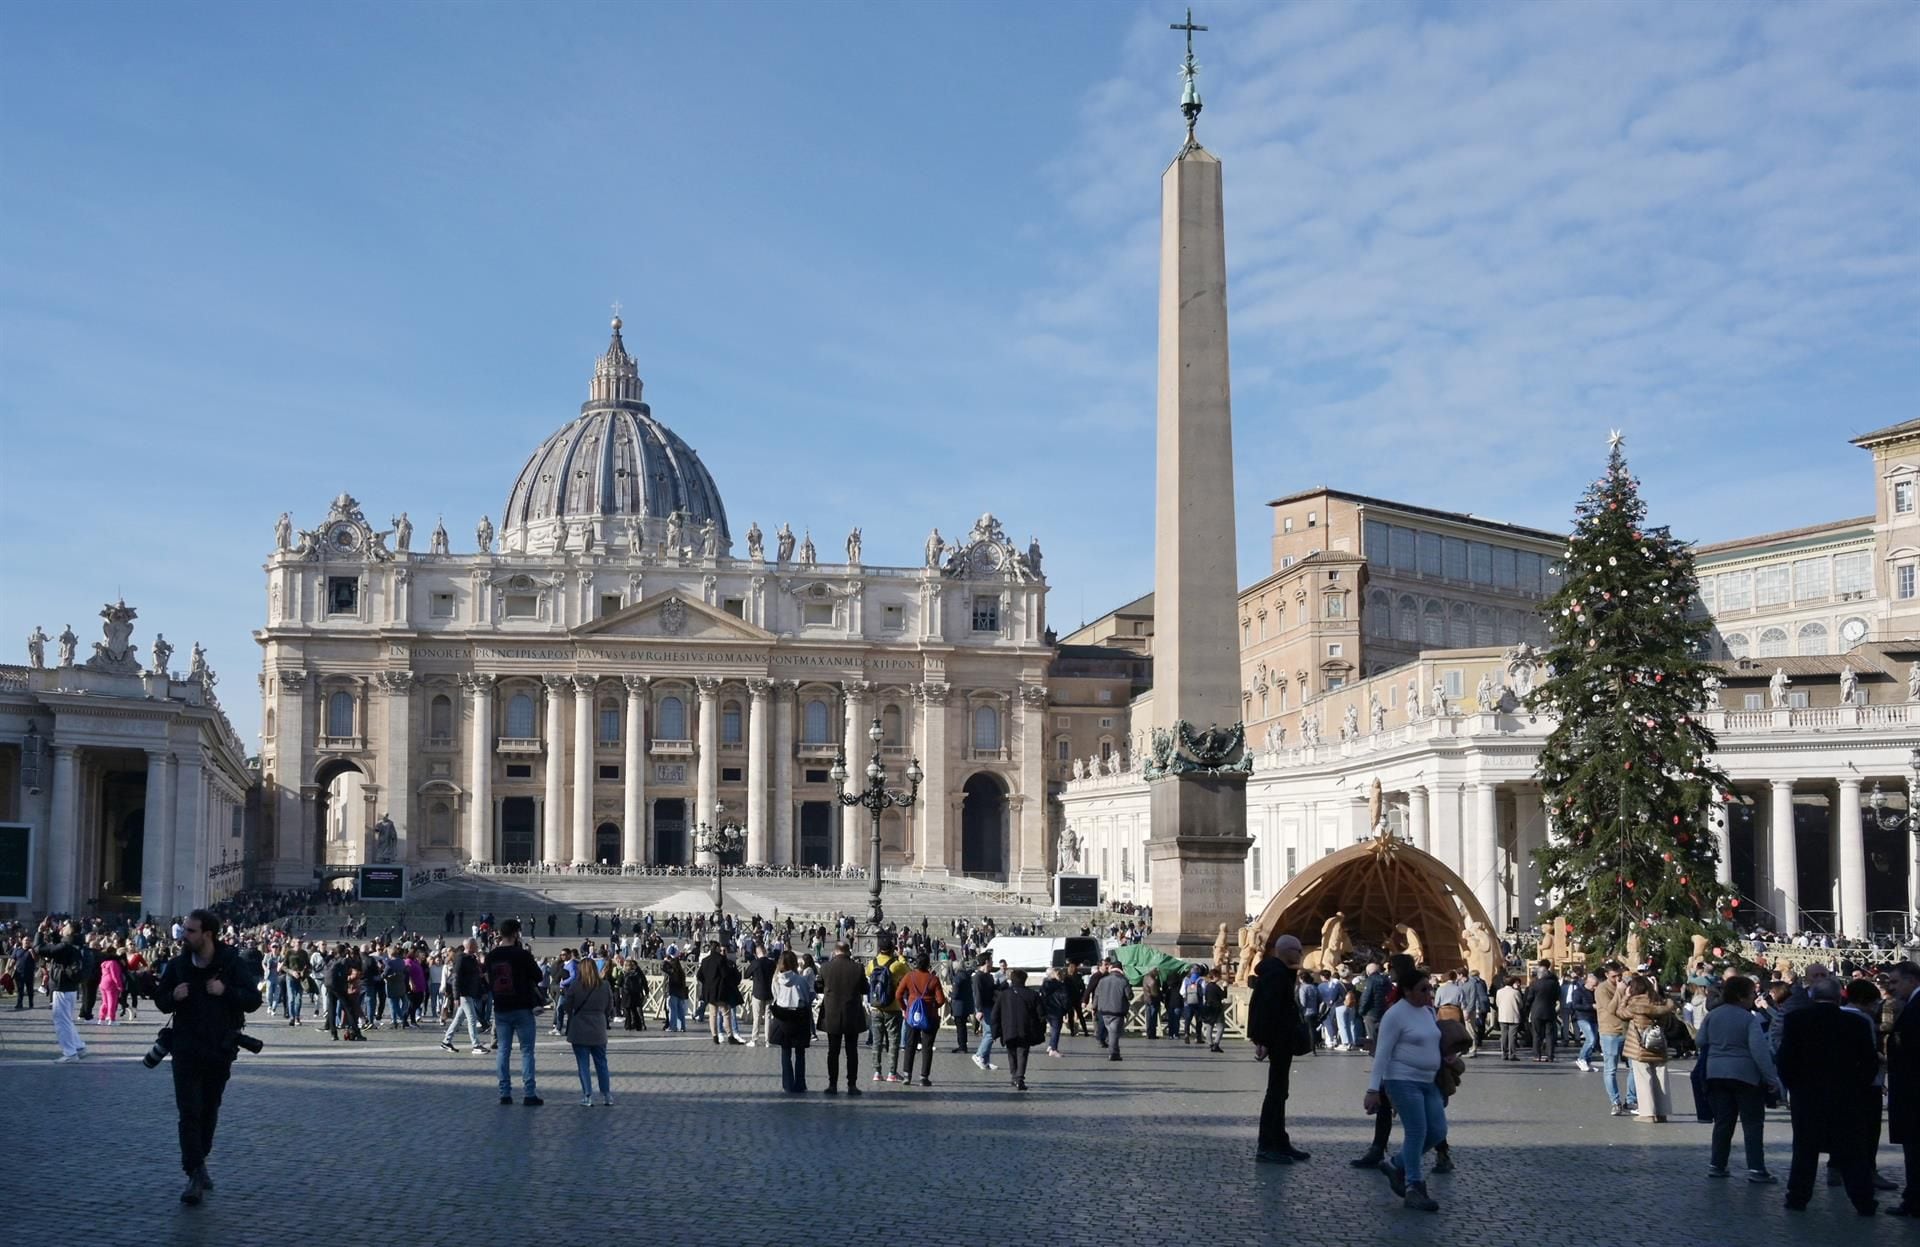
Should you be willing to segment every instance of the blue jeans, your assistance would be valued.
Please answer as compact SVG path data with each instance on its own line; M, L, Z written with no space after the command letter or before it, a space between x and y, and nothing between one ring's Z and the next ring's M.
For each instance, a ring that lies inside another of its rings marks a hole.
M979 1024L981 1039L975 1050L975 1057L982 1061L990 1062L994 1039L991 1021L986 1015L982 1015Z
M672 1031L687 1031L687 1001L685 997L669 996L667 1000L667 1030Z
M597 1075L600 1092L603 1097L610 1097L610 1084L606 1045L572 1044L583 1098L591 1098L593 1091L589 1067L591 1061L592 1073Z
M1623 1102L1616 1076L1623 1078L1625 1083L1625 1103L1629 1109L1637 1108L1637 1095L1631 1075L1623 1060L1625 1035L1600 1035L1599 1044L1603 1059L1603 1078L1610 1105L1618 1106Z
M1447 1126L1443 1096L1433 1081L1386 1080L1382 1085L1403 1128L1403 1142L1400 1157L1407 1183L1422 1182L1423 1178L1420 1166L1425 1150L1446 1142Z
M513 1047L517 1041L521 1049L521 1077L525 1096L537 1096L535 1069L535 1018L531 1009L496 1010L497 1070L500 1096L510 1096L512 1089L510 1073Z
M295 1021L300 1019L303 1005L304 993L297 987L290 983L286 995L287 1008L289 1019Z
M1156 1003L1149 1003L1144 1006L1144 1016L1147 1039L1157 1038L1156 1029L1160 1006Z
M443 1041L450 1043L463 1018L465 1019L471 1046L480 1047L477 1030L478 1002L476 998L462 997L443 1035Z
M1058 1052L1063 1015L1054 1014L1048 1016L1048 1041L1047 1046L1050 1051Z
M1583 1042L1578 1053L1578 1061L1589 1061L1598 1049L1599 1043L1596 1022L1578 1019L1577 1026Z
M806 1047L793 1045L780 1045L782 1082L783 1090L790 1092L804 1092L806 1088ZM848 1081L851 1087L853 1080L850 1072Z

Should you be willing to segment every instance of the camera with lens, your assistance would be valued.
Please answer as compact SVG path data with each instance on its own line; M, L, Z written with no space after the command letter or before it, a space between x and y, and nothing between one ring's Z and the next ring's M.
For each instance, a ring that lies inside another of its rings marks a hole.
M240 1048L252 1054L257 1055L263 1051L264 1044L262 1040L243 1031L236 1031L232 1037L232 1042Z
M171 1054L173 1039L171 1025L162 1027L158 1032L155 1041L147 1053L141 1059L144 1066L149 1069L155 1068Z

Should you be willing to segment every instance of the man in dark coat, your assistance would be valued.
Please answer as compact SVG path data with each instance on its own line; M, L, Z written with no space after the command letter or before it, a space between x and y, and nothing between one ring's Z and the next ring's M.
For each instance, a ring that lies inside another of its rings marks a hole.
M841 942L823 968L820 977L821 998L820 1011L821 1028L828 1038L826 1094L837 1094L839 1060L844 1049L847 1095L858 1096L862 1093L857 1081L857 1051L859 1039L867 1030L866 1007L867 979L859 963L851 959L849 946Z
M1902 961L1891 970L1891 994L1899 1003L1887 1040L1887 1090L1889 1139L1902 1145L1906 1172L1906 1184L1901 1200L1887 1211L1899 1215L1920 1218L1920 1009L1914 1006L1913 999L1920 990L1920 965Z
M1268 1068L1268 1084L1260 1115L1256 1162L1286 1165L1310 1160L1310 1154L1291 1145L1285 1119L1295 1038L1301 1027L1296 988L1303 948L1297 937L1283 934L1272 940L1256 971L1249 1008L1248 1038L1256 1044L1256 1056L1264 1058Z
M257 1010L262 1002L257 979L241 965L234 950L217 942L218 920L207 910L195 909L183 921L186 950L168 962L159 979L154 998L159 1010L170 1015L172 1069L182 1166L190 1180L180 1199L195 1206L213 1186L204 1164L213 1141L220 1104L238 1049L237 1039L247 1013Z
M972 974L963 962L955 961L949 993L949 1011L956 1025L955 1045L950 1051L960 1053L968 1050L968 1028L975 1010L972 983Z
M715 1045L724 1043L739 1045L734 1010L740 978L738 969L722 951L718 942L710 942L707 956L699 964L695 975L704 1001L710 1011L710 1030Z
M1808 985L1808 1003L1790 1013L1778 1024L1783 1028L1777 1072L1789 1092L1793 1140L1785 1206L1793 1212L1807 1208L1821 1152L1831 1154L1833 1167L1841 1173L1850 1201L1863 1216L1875 1213L1871 1161L1863 1142L1872 1134L1862 1115L1879 1068L1871 1022L1839 1008L1840 985L1830 977Z
M1536 978L1524 995L1524 1004L1534 1040L1535 1061L1539 1063L1551 1063L1555 1058L1556 1025L1561 995L1561 985L1550 962L1542 961Z
M1009 971L1009 982L995 991L989 1019L990 1034L1005 1046L1012 1083L1018 1091L1028 1090L1025 1078L1031 1047L1041 1039L1043 1032L1038 993L1026 986L1027 973L1023 968Z

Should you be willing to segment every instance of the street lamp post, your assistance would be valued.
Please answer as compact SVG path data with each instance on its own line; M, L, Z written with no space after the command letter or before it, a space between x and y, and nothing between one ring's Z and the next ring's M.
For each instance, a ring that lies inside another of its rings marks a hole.
M916 804L918 789L923 777L917 758L910 759L904 776L909 786L906 792L889 791L886 786L886 770L882 759L881 748L884 735L881 720L875 717L867 734L872 744L872 757L865 770L866 782L863 788L849 793L845 787L850 774L844 754L836 757L830 773L839 801L846 807L863 806L870 814L870 867L869 918L870 934L877 936L883 921L882 899L880 814L889 807L907 808Z
M715 801L712 823L699 823L693 830L696 852L713 854L714 859L715 879L714 896L714 911L716 918L724 913L724 879L726 866L723 855L737 849L744 843L745 832L741 824L724 821L724 802Z
M1897 831L1904 827L1914 836L1917 850L1910 860L1920 859L1920 817L1916 817L1914 806L1916 794L1920 794L1920 746L1910 752L1906 809L1896 814L1887 810L1888 799L1877 779L1868 797L1868 802L1875 825L1882 831ZM1916 930L1920 930L1920 888L1915 885L1920 882L1909 878L1910 909L1910 939Z

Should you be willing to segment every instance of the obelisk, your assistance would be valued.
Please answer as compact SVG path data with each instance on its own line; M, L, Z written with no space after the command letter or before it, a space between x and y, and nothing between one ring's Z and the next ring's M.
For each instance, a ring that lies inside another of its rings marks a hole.
M1218 929L1238 930L1245 916L1245 861L1252 842L1246 834L1245 791L1251 764L1240 716L1235 612L1237 577L1221 163L1198 143L1194 129L1201 110L1192 51L1193 24L1188 11L1187 36L1182 110L1187 122L1186 141L1163 176L1157 418L1154 677L1151 751L1145 770L1150 788L1153 942L1183 958L1210 960Z

